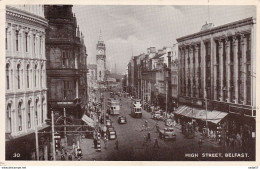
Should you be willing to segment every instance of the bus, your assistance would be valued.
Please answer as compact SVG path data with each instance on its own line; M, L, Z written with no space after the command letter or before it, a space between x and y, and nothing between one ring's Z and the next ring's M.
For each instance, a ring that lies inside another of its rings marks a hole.
M140 102L134 102L131 108L131 113L134 118L141 118L142 116L142 110L141 112L142 106L141 108L142 104L141 106Z
M111 98L107 100L107 113L111 115L119 115L120 113L120 109L119 100L115 99L111 99Z

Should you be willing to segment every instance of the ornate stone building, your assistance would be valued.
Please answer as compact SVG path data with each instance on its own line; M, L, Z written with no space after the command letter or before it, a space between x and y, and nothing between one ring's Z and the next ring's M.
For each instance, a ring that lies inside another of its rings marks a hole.
M47 21L44 17L44 10L43 5L7 5L6 10L5 40L6 58L5 98L6 102L5 109L6 109L5 118L6 146L6 160L27 160L36 159L35 129L42 131L48 128L45 122L47 118L47 99L46 95L47 91L46 82L46 68L45 45L45 30L47 27ZM48 159L48 151L49 141L47 136L43 134L39 134L39 156L40 159Z
M76 17L72 12L72 5L45 5L45 17L49 20L49 24L48 29L46 32L46 47L47 69L48 102L49 108L54 110L55 112L63 115L64 107L66 111L68 117L70 115L77 118L81 118L82 114L87 110L87 63L87 59L86 48L84 42L84 38L77 25Z
M177 39L179 46L179 103L183 105L176 114L181 114L192 109L191 113L186 113L184 116L194 119L201 119L205 122L206 119L211 130L215 130L219 141L227 139L227 134L239 134L243 139L244 146L249 147L255 141L256 91L256 48L255 19L251 18L245 19L216 27L211 24L205 24L200 32L185 36ZM223 129L218 133L216 126ZM206 114L202 112L207 108ZM221 120L225 117L226 120Z
M103 39L102 41L102 36L100 31L100 36L98 42L96 46L96 50L97 54L96 56L97 72L97 81L100 82L104 82L105 80L106 63L106 49Z

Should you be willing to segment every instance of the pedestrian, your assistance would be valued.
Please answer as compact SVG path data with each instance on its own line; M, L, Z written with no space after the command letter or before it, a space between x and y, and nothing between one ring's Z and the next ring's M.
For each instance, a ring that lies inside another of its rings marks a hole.
M198 143L199 147L200 149L202 145L202 140L201 137Z
M68 156L68 160L71 161L72 161L72 155L70 153Z
M117 147L115 147L117 151L119 148L119 147L118 143L119 145L118 140L116 140L115 145Z
M154 148L158 147L156 148L159 148L159 144L157 138L155 139Z
M145 120L145 127L148 127L148 122L149 121Z
M147 141L151 141L150 131L149 133L148 131L147 137Z
M157 120L156 125L156 132L160 131L159 130L159 125Z
M147 137L145 135L144 138L143 146L145 146L147 142Z
M94 142L94 148L97 149L97 139L95 137Z

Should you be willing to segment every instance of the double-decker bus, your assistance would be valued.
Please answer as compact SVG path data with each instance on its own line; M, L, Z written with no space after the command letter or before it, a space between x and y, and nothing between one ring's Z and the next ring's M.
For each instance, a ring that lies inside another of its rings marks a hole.
M107 113L113 115L119 115L120 113L120 109L119 100L110 98L110 99L107 100Z

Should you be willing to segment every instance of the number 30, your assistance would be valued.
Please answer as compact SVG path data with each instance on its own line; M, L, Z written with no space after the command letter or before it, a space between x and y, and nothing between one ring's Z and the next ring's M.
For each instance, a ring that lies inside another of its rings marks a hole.
M18 158L20 157L20 153L13 153L13 157Z

